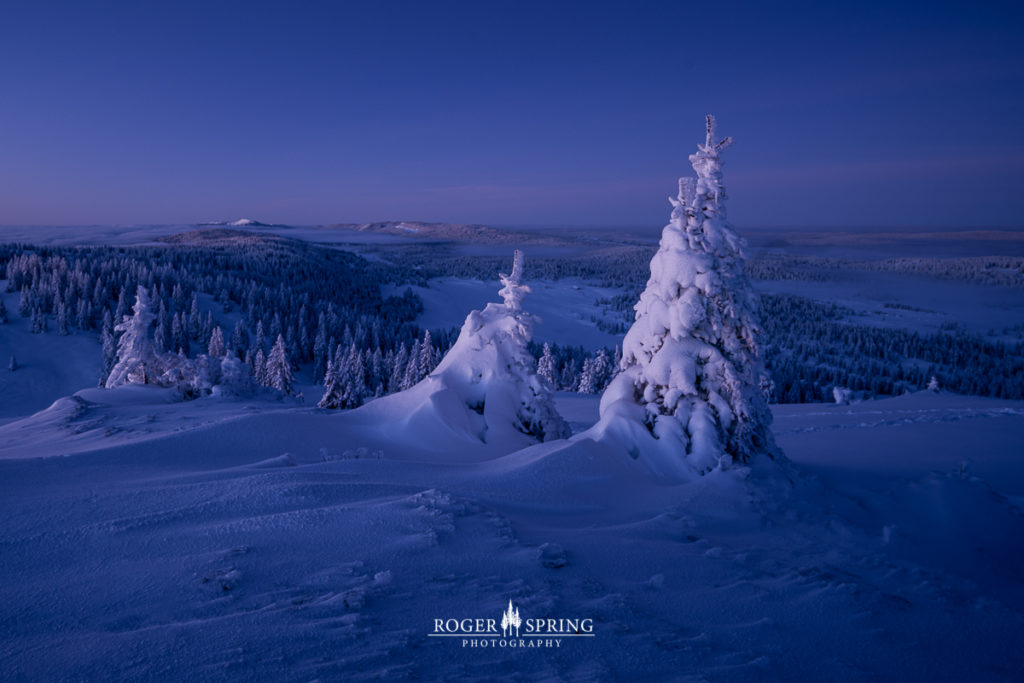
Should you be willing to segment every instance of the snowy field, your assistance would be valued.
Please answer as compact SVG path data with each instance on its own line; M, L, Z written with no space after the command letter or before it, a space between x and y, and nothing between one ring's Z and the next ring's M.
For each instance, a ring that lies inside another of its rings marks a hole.
M849 406L789 406L776 409L776 432L794 468L768 477L738 468L680 487L657 483L591 442L559 442L472 464L474 446L432 452L427 443L410 453L385 448L402 434L372 434L338 414L273 402L227 402L212 398L170 405L160 389L130 388L88 391L30 418L0 428L0 514L3 518L0 628L5 680L202 679L353 680L408 677L436 680L492 680L524 676L554 680L670 679L677 680L1010 680L1021 672L1024 598L1021 512L1007 498L1024 495L1018 448L1024 441L1024 404L928 393ZM563 638L556 648L465 648L459 639L430 637L435 618L498 618L510 599L525 617L593 619L593 638ZM562 395L558 404L578 429L596 415L596 399Z

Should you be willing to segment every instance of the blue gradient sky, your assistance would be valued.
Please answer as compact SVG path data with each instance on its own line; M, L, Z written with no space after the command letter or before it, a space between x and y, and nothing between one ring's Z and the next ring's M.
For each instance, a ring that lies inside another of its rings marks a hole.
M290 223L415 219L506 224L664 224L676 178L689 170L686 156L701 138L704 113L717 113L721 131L738 139L725 167L732 220L742 225L937 226L1024 226L1024 22L1019 4L865 3L660 3L476 2L253 3L89 3L3 2L0 9L0 224L171 223L246 217Z

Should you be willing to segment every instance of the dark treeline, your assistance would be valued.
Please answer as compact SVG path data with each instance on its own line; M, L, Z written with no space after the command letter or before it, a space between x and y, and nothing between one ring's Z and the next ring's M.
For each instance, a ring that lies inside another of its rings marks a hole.
M156 247L39 247L0 244L0 264L8 278L8 290L21 293L17 314L30 319L32 331L68 334L75 329L99 331L104 342L104 366L111 368L115 324L131 311L137 286L149 288L157 314L153 338L159 350L194 356L206 352L213 340L248 363L253 378L260 382L259 361L281 335L290 365L311 367L315 381L323 381L331 364L343 407L408 387L423 377L454 343L458 328L423 330L414 323L423 302L409 290L399 296L382 297L380 286L385 283L412 283L439 276L493 279L496 272L510 268L509 258L457 255L427 256L430 247L406 247L388 255L393 263L371 262L348 252L271 236L254 236L217 242ZM924 388L935 375L942 387L959 393L1024 399L1024 346L989 342L952 324L931 335L851 323L852 311L794 296L762 296L764 355L775 385L775 402L831 402L835 386L865 397L891 395ZM624 292L597 302L610 316L596 322L609 333L624 333L632 319L632 308L646 279L650 248L622 247L574 257L530 259L527 270L534 279L584 278ZM597 392L609 381L617 361L617 351L587 352L583 347L532 343L530 350L558 390ZM996 259L950 259L944 266L933 259L914 264L880 262L879 269L902 267L973 281L991 282L991 273L1012 274L1012 266ZM752 270L761 277L786 277L785 273L822 265L816 259L754 259ZM0 310L0 322L14 312ZM972 277L970 267L984 273Z
M889 272L919 275L940 279L966 282L991 286L1024 287L1024 257L1012 256L998 256L943 258L927 257L855 260L761 252L747 262L746 271L751 278L757 280L785 280L830 281L843 278L842 271Z
M775 385L775 400L784 403L833 401L833 387L849 388L862 397L894 395L925 388L933 375L937 378L941 387L958 393L1014 399L1024 399L1024 344L1010 345L986 341L980 335L968 333L953 324L936 333L922 334L905 330L852 324L846 321L853 312L833 304L826 304L795 296L763 296L761 317L765 340L764 355Z

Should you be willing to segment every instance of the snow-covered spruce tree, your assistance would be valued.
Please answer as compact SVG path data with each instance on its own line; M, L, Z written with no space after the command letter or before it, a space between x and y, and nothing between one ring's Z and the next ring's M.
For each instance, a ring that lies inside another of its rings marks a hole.
M208 345L208 352L209 356L220 359L226 352L223 332L220 326L215 326L211 334Z
M294 379L282 335L278 334L277 339L266 361L265 373L268 386L281 392L285 395L291 395L293 391Z
M537 375L548 381L552 388L556 387L555 370L555 361L551 351L550 344L545 342L543 346L543 352L537 363Z
M585 359L581 372L577 390L579 393L594 394L599 393L608 383L611 378L614 369L604 349L599 349L594 357Z
M115 327L115 331L122 332L117 349L117 360L107 376L105 387L111 388L127 384L143 384L152 383L162 376L165 369L152 341L149 337L149 329L155 318L150 301L148 290L140 285L137 290L133 316L125 316L122 322Z
M336 410L342 408L341 402L341 398L343 391L339 369L335 365L333 359L328 359L324 380L324 393L317 405L321 408Z
M766 396L769 379L760 357L757 341L756 298L744 273L743 242L726 222L720 155L732 139L717 140L714 116L708 116L705 142L689 158L697 177L680 179L678 196L670 199L673 208L670 223L664 228L658 251L652 259L650 279L635 308L635 320L624 340L621 370L602 396L598 431L615 438L659 475L685 479L731 461L746 462L762 454L772 458L778 453L770 428L771 419Z
M568 437L571 430L555 409L551 385L535 373L535 361L527 349L536 318L523 310L523 301L531 289L522 283L523 255L517 249L514 256L512 275L499 275L503 287L499 292L505 303L490 303L481 311L474 311L469 314L454 345L424 381L438 384L458 395L469 411L483 417L479 437L487 442L490 432L500 433L510 428L540 441L546 441Z

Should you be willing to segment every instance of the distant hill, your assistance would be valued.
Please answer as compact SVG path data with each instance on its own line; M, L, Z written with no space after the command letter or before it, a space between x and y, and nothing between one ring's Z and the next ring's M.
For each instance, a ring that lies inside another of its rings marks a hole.
M199 223L195 224L200 227L211 226L244 227L249 228L287 228L292 226L277 224L269 224L247 218L243 218L238 220L230 222L224 221L216 221Z
M414 221L397 221L399 222L349 223L326 225L321 229L343 230L400 236L419 240L460 242L465 243L491 244L568 246L580 244L578 240L562 234L556 235L543 232L520 231L508 229L501 229L479 224L437 223Z

